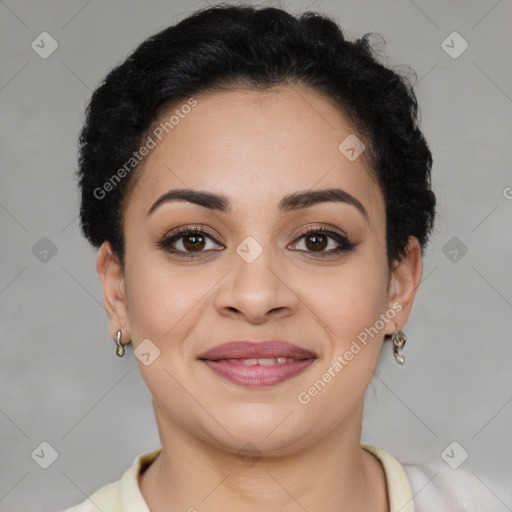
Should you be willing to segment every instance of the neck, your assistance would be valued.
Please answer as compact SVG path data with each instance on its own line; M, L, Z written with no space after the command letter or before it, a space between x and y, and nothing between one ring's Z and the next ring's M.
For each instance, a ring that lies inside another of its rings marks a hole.
M282 512L290 512L300 510L320 510L327 512L354 511L389 512L385 475L381 464L375 457L360 447L360 433L363 404L355 424L349 425L345 424L325 436L313 445L286 456L242 459L239 454L220 449L194 436L163 416L161 411L155 408L162 444L162 451L156 459L139 478L139 485L144 498L152 512L164 512L206 510L213 512L228 510Z

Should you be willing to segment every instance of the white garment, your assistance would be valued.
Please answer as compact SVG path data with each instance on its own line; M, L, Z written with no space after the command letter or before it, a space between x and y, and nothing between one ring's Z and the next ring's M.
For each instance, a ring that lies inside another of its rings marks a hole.
M391 455L382 449L362 444L364 449L374 454L381 461L386 476L388 496L390 504L390 512L494 512L503 508L492 506L492 493L483 491L484 488L472 474L462 469L452 470L449 466L437 468L434 472L409 464L401 464ZM160 449L137 456L130 467L125 471L120 480L101 487L82 503L67 509L62 512L96 512L100 509L105 512L150 512L138 485L138 477L141 469L147 467L161 451Z
M402 464L410 483L415 505L415 512L494 512L511 510L481 481L471 472L463 468L453 469L441 462L438 467L430 468L409 464Z

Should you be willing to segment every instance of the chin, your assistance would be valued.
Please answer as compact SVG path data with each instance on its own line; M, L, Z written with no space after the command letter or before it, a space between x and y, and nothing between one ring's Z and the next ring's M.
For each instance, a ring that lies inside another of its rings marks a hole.
M308 445L312 440L308 441L311 431L311 426L304 418L300 418L292 407L284 409L280 406L271 406L267 404L246 404L235 411L224 415L222 423L228 432L215 423L214 431L209 430L206 442L212 443L218 447L232 453L250 456L250 452L257 452L259 456L274 457L288 455L293 453Z

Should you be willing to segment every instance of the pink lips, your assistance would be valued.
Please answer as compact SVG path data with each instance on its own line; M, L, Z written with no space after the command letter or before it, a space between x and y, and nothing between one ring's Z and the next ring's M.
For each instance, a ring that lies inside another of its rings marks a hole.
M317 356L308 350L286 342L272 340L259 342L241 341L230 342L219 345L201 354L198 359L203 360L206 365L218 375L234 383L249 387L260 387L273 385L285 381L302 372L313 363ZM268 360L261 363L253 364L259 359ZM277 358L274 362L269 364L269 358Z

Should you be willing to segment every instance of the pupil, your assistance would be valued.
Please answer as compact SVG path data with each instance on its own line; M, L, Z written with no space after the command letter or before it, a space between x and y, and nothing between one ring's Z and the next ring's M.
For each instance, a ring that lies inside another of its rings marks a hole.
M314 248L321 248L321 249L325 248L326 244L325 245L326 236L322 235L315 234L308 237L308 241L315 240L317 241L313 242L311 246ZM309 243L308 244L308 248L310 248Z
M204 237L201 235L188 235L185 239L184 245L189 249L197 249L197 248L201 249L203 247L199 244L203 243L204 246Z

